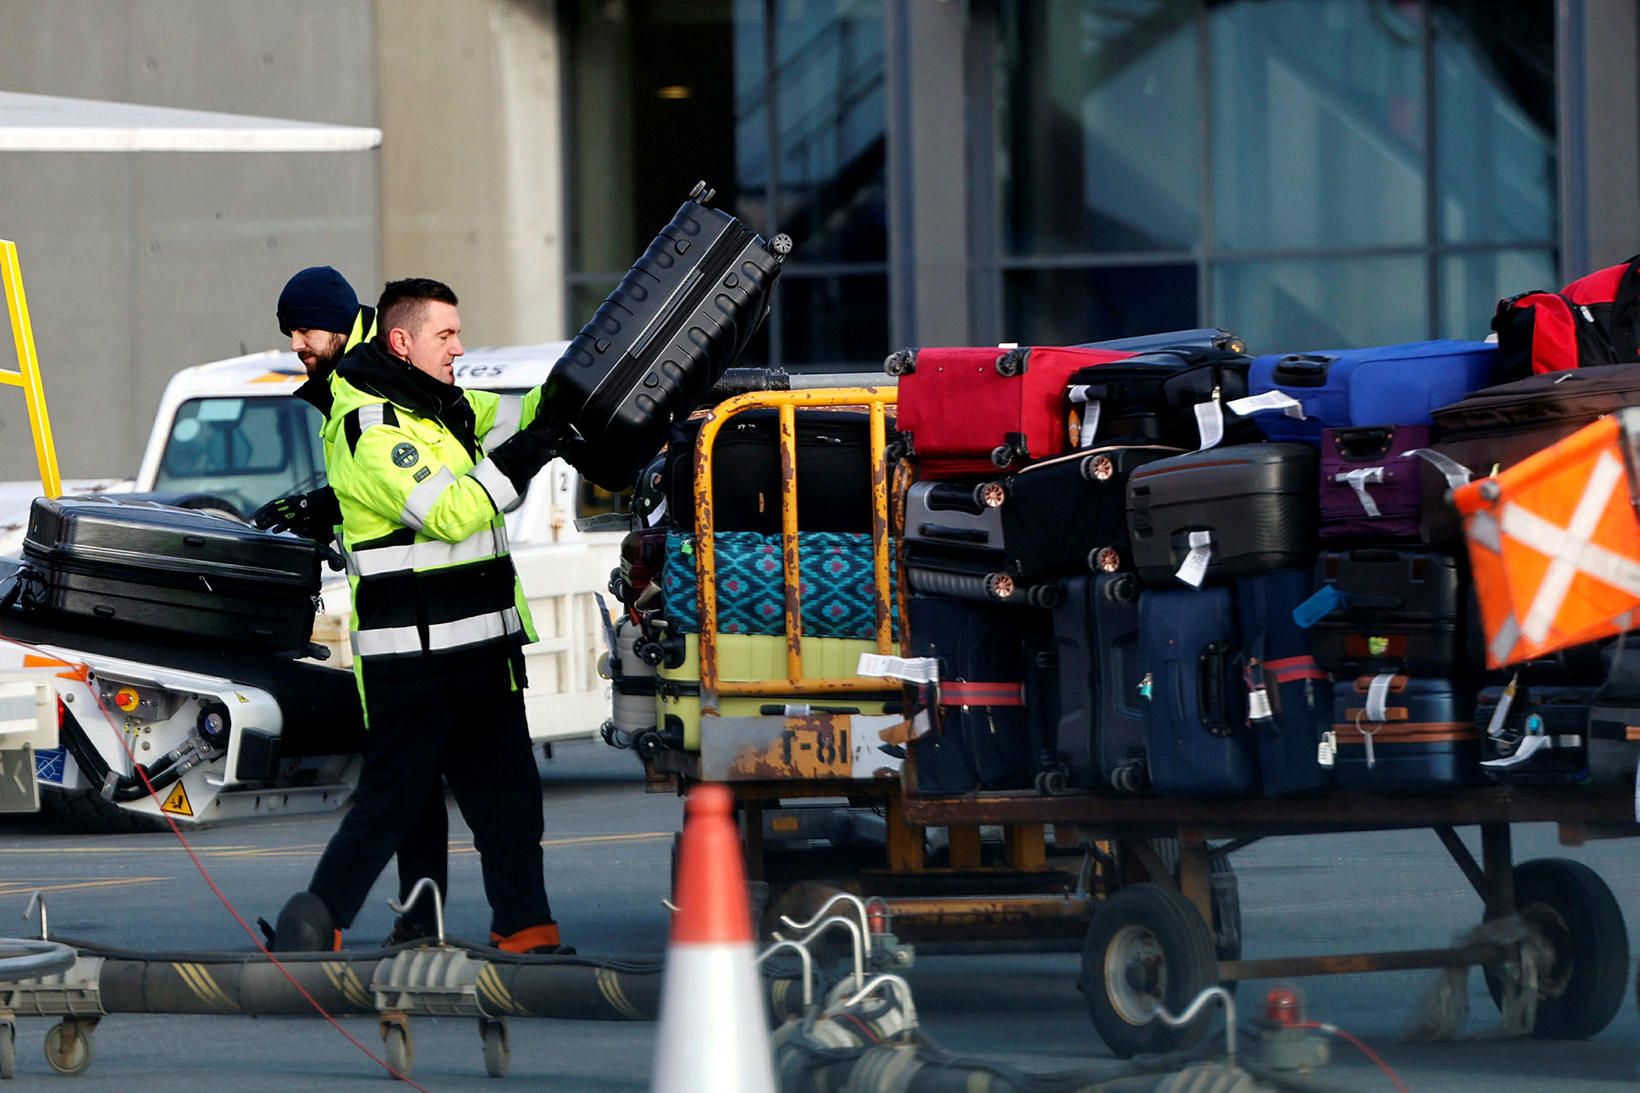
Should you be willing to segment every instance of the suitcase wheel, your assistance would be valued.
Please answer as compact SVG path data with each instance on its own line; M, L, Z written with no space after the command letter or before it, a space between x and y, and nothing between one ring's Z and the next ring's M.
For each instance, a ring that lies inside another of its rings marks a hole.
M709 188L704 180L699 180L689 193L689 199L704 205L708 205L715 195L715 189Z
M986 508L1000 508L1006 501L1006 487L1000 482L991 481L979 484L974 488L974 501L976 505Z
M1068 776L1063 770L1055 769L1040 771L1035 780L1035 786L1039 794L1046 796L1056 796L1063 795L1069 792L1070 788Z
M904 348L891 354L884 360L884 370L887 375L894 376L910 375L915 369L915 352L909 348Z
M1008 350L997 359L995 366L998 375L1005 377L1013 377L1022 374L1026 369L1026 354L1024 350Z
M1011 599L1015 594L1017 587L1012 577L1004 573L992 573L985 577L985 590L989 595L998 600L1005 601Z
M791 253L794 244L790 236L784 233L777 233L770 242L770 248L778 261L782 261Z
M1004 444L993 449L990 456L992 464L999 469L1006 469L1015 461L1017 454L1015 449L1012 445Z
M1138 596L1137 579L1131 574L1124 574L1105 584L1104 590L1106 597L1112 602L1124 604L1131 604L1137 602Z
M1085 480L1096 482L1106 482L1116 475L1116 467L1114 462L1108 455L1097 455L1084 460L1081 465L1082 474Z
M1087 561L1090 569L1097 573L1117 573L1122 567L1122 560L1119 551L1111 547L1102 547L1090 550Z
M1027 602L1034 607L1046 609L1051 609L1059 605L1061 597L1060 590L1057 584L1050 583L1032 587L1027 594Z

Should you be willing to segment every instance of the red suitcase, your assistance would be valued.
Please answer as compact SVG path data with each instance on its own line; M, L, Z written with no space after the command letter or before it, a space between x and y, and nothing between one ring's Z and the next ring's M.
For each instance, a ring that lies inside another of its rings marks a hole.
M1035 347L1027 348L928 348L895 352L884 364L889 374L899 376L898 427L924 478L944 478L993 473L1065 453L1076 446L1069 421L1068 380L1079 368L1133 357L1131 352L1077 348Z

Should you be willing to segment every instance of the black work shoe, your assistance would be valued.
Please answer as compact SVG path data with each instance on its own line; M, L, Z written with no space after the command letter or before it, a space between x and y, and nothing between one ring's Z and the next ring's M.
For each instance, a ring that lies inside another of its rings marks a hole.
M391 948L430 938L430 933L419 924L404 916L399 916L395 921L392 931L382 942L383 948Z
M278 952L323 952L340 950L342 933L335 925L330 911L323 901L311 892L303 891L292 896L280 911L275 924L273 942L269 948Z

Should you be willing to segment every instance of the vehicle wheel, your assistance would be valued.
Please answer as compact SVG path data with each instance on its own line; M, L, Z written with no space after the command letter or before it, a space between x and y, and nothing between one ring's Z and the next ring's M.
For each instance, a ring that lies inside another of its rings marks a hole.
M1224 855L1214 854L1209 856L1209 875L1215 952L1219 960L1240 960L1242 953L1241 909L1239 899L1239 882L1229 858ZM1176 876L1179 854L1177 838L1152 838L1150 844L1170 874ZM1234 993L1237 983L1229 982L1221 984Z
M1080 986L1093 1024L1108 1047L1120 1057L1180 1050L1200 1042L1207 1034L1211 1016L1205 1013L1185 1027L1172 1028L1154 1017L1160 1007L1174 1014L1183 1012L1200 992L1215 984L1216 961L1213 938L1193 906L1176 892L1148 883L1123 888L1095 910L1083 947Z
M1539 859L1517 865L1513 872L1517 908L1524 919L1543 934L1555 954L1550 967L1540 974L1538 1002L1532 1036L1542 1039L1586 1039L1605 1029L1622 1006L1629 968L1628 938L1621 910L1609 887L1588 866L1566 859ZM1486 974L1487 987L1495 1003L1502 1002L1502 984L1489 969Z
M410 1077L413 1067L414 1049L408 1028L401 1024L391 1023L383 1025L382 1032L384 1043L384 1056L388 1066L404 1077Z
M505 1077L510 1061L510 1054L506 1025L502 1020L486 1020L480 1022L484 1063L487 1076L494 1078Z
M81 1074L90 1066L94 1052L93 1040L89 1029L81 1027L70 1037L66 1028L67 1022L59 1022L48 1031L44 1043L45 1059L53 1070L62 1074L72 1076Z
M55 823L67 830L83 833L130 833L168 831L170 826L160 817L129 810L105 799L95 790L66 790L49 786L41 786L41 811Z
M9 1080L15 1078L16 1066L16 1032L15 1025L7 1023L3 1031L0 1031L0 1079Z

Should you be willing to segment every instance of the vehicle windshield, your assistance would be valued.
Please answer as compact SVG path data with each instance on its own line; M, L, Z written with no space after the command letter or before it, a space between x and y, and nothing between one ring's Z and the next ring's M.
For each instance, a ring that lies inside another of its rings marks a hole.
M289 397L211 397L187 400L179 407L161 456L153 490L209 493L231 504L242 515L247 515L272 499L315 488L325 483L323 454L319 436L322 420L318 411L301 400Z

